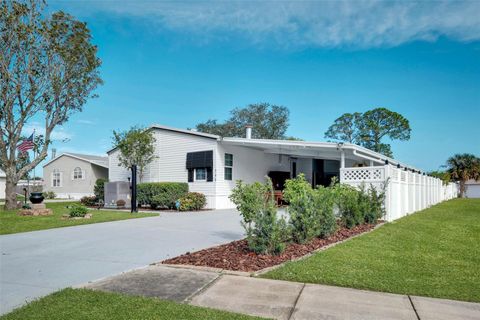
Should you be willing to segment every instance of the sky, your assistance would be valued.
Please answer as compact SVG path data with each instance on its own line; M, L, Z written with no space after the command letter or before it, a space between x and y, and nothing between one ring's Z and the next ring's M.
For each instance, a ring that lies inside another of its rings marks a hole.
M231 109L261 102L287 106L290 111L290 125L286 134L311 141L325 141L324 133L336 118L346 112L361 112L377 107L385 107L400 113L410 121L412 132L410 141L391 141L395 158L424 170L436 170L453 154L466 152L480 155L480 1L423 2L369 1L331 2L309 1L290 2L228 1L203 2L127 1L49 1L48 12L63 10L86 22L92 33L92 40L98 47L104 84L95 91L99 97L88 101L82 112L72 116L67 124L54 130L56 153L69 152L104 154L111 146L112 130L125 130L134 125L148 126L154 123L181 128L189 128L209 119L226 120ZM25 130L42 129L38 122L31 122Z

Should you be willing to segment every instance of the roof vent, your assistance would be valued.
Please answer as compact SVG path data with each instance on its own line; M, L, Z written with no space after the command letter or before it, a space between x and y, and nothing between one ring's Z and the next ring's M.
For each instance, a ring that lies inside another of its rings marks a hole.
M247 125L246 128L246 139L251 139L252 137L252 127L251 125Z

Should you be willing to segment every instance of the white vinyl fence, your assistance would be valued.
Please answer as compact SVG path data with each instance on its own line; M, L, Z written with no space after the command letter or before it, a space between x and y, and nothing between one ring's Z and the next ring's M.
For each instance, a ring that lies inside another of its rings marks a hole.
M363 167L355 168L344 168L340 170L340 182L357 187L363 184L367 189L371 185L379 189L386 185L386 198L385 203L386 215L385 220L392 221L412 213L422 210L440 202L458 197L458 185L452 182L445 186L440 179L409 171L397 168L391 165L384 166Z

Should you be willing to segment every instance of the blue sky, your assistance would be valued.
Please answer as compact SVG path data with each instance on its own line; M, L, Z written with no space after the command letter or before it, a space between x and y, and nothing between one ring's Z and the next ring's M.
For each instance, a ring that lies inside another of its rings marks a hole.
M54 137L59 140L69 138L67 143L54 143L59 152L65 151L101 154L110 148L112 131L126 129L133 125L147 126L156 123L183 128L191 127L210 118L225 119L232 108L258 102L265 102L287 106L292 114L288 134L308 140L324 140L323 134L334 119L346 112L364 111L376 107L386 107L402 114L411 121L412 132L411 141L391 143L396 158L425 170L437 169L451 155L459 152L480 153L480 2L296 2L176 2L50 1L49 10L64 10L87 22L102 60L101 75L106 83L97 90L99 97L88 102L82 113L75 114L65 126L56 130ZM38 127L38 123L31 123L29 128Z

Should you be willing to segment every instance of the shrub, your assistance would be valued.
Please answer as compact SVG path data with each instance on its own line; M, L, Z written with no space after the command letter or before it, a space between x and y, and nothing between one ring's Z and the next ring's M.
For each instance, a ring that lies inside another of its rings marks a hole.
M125 207L126 203L126 201L122 199L120 199L116 201L117 208L118 207Z
M265 204L265 185L259 182L255 182L251 184L243 184L242 180L237 180L235 189L229 197L231 201L235 204L237 209L243 217L243 223L250 224L254 218L254 216L264 208ZM261 197L258 195L262 195Z
M372 224L377 223L378 220L384 217L385 213L385 208L384 204L386 192L388 181L379 188L377 188L371 184L368 189L361 185L360 191L363 195L363 197L367 203L365 207L369 209L364 211L364 222Z
M189 192L180 198L179 201L180 205L178 209L181 211L192 211L201 210L206 204L206 198L204 194L195 192Z
M334 202L335 204L334 194L331 188L327 188L320 186L315 189L314 196L314 204L317 211L318 218L319 224L319 228L317 236L324 238L329 236L335 232L337 226L336 219L334 212Z
M104 201L104 186L107 181L108 183L108 179L99 178L98 180L97 178L94 188L94 193L97 199L97 201L102 200L100 201Z
M55 199L56 197L56 196L55 192L51 191L45 191L47 192L43 192L43 196L47 199Z
M140 205L149 205L153 209L158 208L156 207L174 209L176 201L186 194L188 193L188 183L166 182L161 182L159 183L142 183L137 185L137 200Z
M285 199L289 204L288 210L289 216L289 225L293 240L298 243L303 243L319 235L320 225L319 216L315 201L314 191L309 183L305 179L303 174L299 174L296 178L287 180L285 183L285 188L283 194Z
M85 206L95 206L97 200L96 196L85 196L80 199L80 203Z
M352 228L357 225L363 223L364 219L361 206L359 206L359 194L360 192L353 187L348 185L342 184L337 184L331 187L332 191L335 198L335 206L337 207L343 227Z
M88 210L86 207L78 204L71 205L69 213L70 217L83 217L87 214Z
M258 182L248 185L244 185L240 180L233 190L230 199L235 203L243 218L242 225L246 231L248 248L258 254L278 254L284 251L287 238L287 226L285 220L281 217L277 217L277 209L274 202L272 182L268 178L266 183L262 184Z

